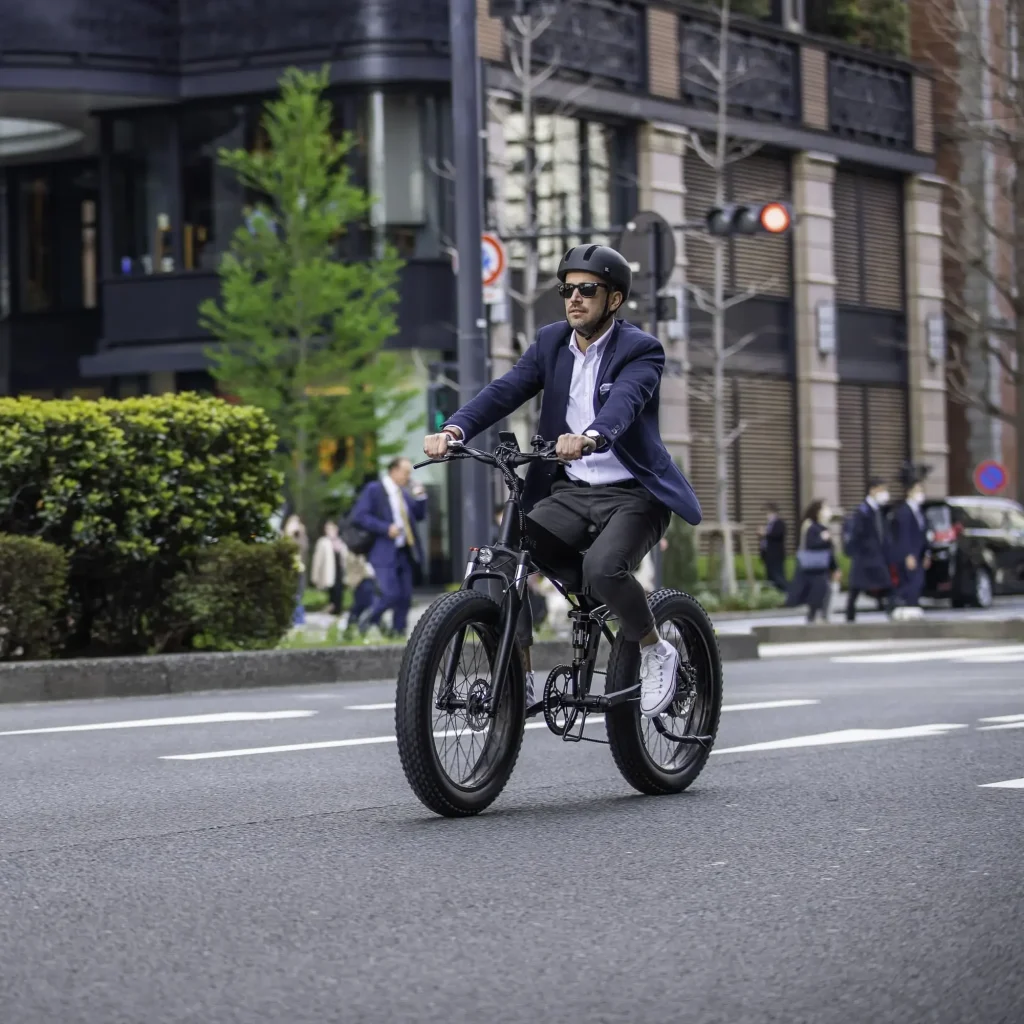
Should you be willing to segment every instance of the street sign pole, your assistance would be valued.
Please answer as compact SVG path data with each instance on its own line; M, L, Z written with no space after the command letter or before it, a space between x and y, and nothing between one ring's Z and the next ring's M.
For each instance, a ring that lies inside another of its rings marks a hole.
M483 217L481 180L482 172L479 66L476 35L477 0L450 0L450 27L451 79L455 174L458 182L459 201L456 207L456 245L459 255L459 272L457 278L457 344L460 402L466 403L476 396L487 383L486 321L483 307L481 238ZM461 575L469 548L485 543L489 540L492 508L489 472L487 466L472 460L456 463L461 493L461 535L458 550L452 552L457 579Z

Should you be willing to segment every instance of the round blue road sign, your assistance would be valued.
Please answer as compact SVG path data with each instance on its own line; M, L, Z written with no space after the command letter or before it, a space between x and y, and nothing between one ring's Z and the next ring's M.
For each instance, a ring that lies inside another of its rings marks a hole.
M977 490L984 495L996 495L1006 488L1008 479L1006 470L1000 463L989 460L979 464L976 468L974 474L974 483Z

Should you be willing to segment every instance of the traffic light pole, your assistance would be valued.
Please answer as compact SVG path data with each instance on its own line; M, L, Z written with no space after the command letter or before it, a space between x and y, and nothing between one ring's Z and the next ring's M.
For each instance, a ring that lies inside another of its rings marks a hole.
M450 41L454 163L459 195L456 211L456 247L458 254L457 294L457 350L460 402L464 404L476 396L487 383L487 342L482 290L482 259L481 240L483 217L479 64L477 50L476 0L450 0ZM468 549L489 541L492 516L491 483L488 468L472 459L455 463L462 497L461 509L460 550L452 552L457 578L461 576Z

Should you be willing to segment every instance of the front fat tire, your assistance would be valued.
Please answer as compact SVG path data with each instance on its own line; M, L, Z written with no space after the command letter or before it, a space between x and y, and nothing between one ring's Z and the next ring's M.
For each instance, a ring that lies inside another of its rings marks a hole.
M491 727L495 734L489 742L498 743L490 773L480 784L469 790L454 783L440 765L434 743L434 690L444 652L459 629L474 625L492 668L500 639L501 609L492 598L477 591L467 590L447 594L435 601L421 618L408 643L397 680L395 723L400 761L409 784L422 803L437 814L448 817L460 817L478 814L489 806L503 790L516 763L523 738L525 721L525 684L522 655L517 641L512 650L505 696Z
M691 596L675 590L659 590L648 601L657 626L675 620L692 626L703 649L691 652L691 661L698 665L698 692L704 703L699 715L695 711L689 733L713 737L706 748L693 746L693 754L680 769L666 770L654 761L644 744L639 701L631 701L608 711L605 717L607 735L616 765L627 782L644 795L665 795L683 792L697 779L706 763L718 730L723 698L723 671L720 651L712 622L703 607ZM610 694L634 686L639 678L640 653L638 644L626 642L620 632L616 637L609 659L605 693Z

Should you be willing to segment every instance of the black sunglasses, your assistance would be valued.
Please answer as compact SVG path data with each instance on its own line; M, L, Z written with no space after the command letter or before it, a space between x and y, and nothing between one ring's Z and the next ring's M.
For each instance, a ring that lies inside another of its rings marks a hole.
M563 299L571 297L577 288L581 296L585 298L591 298L596 296L598 288L607 288L608 286L601 282L584 282L582 283L563 283L558 285L557 289L559 294Z

